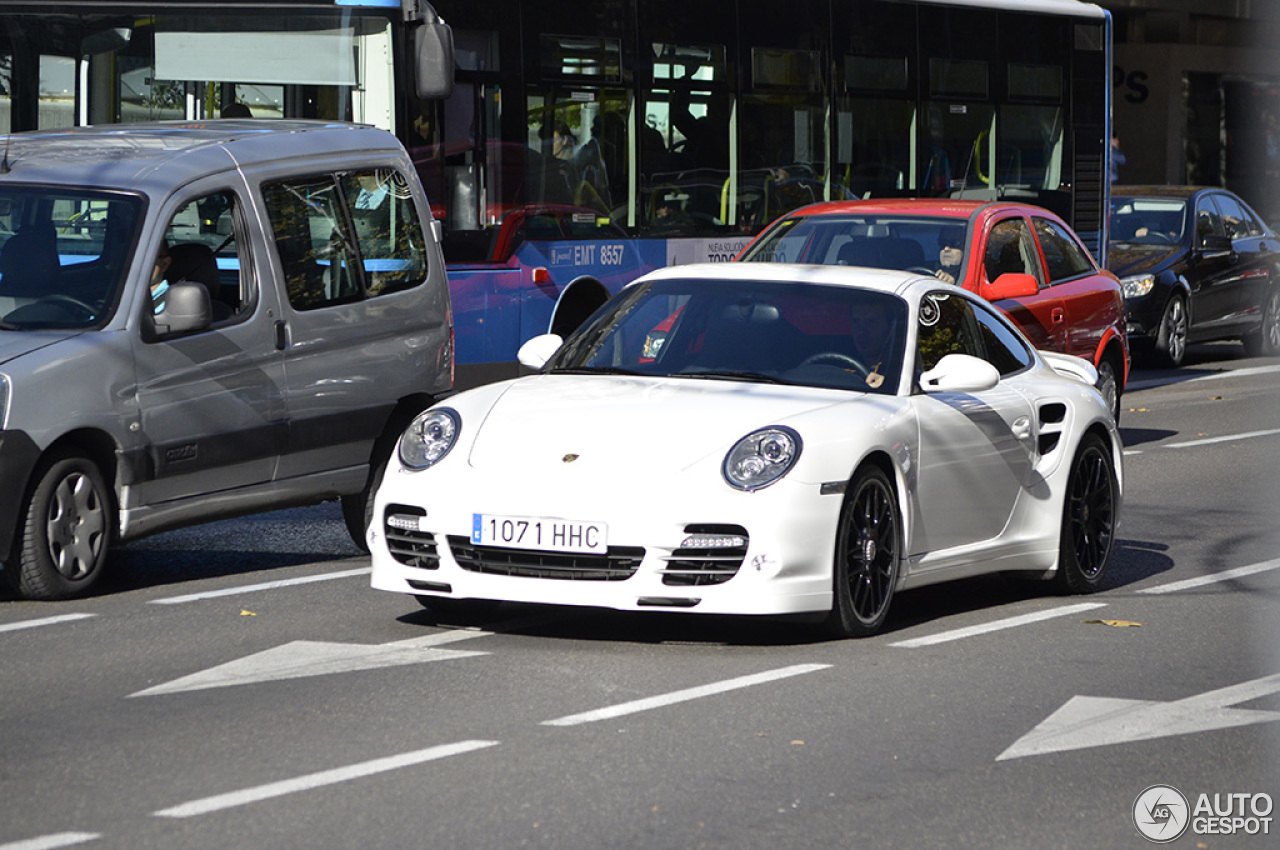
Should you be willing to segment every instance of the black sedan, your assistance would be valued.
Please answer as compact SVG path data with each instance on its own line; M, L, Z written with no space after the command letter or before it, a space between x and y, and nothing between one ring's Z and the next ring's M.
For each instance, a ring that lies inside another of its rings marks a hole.
M1108 268L1120 278L1125 298L1129 343L1135 354L1154 353L1168 365L1181 365L1188 343L1240 338L1251 355L1280 353L1280 238L1239 197L1223 189L1198 187L1117 186L1112 189Z

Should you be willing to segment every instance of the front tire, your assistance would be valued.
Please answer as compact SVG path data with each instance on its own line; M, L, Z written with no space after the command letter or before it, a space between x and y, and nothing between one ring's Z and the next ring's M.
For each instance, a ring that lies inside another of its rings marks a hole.
M27 495L21 515L22 523L9 561L4 570L11 585L24 598L42 600L64 599L87 593L100 578L112 539L115 515L111 494L100 471L92 461L78 456L66 455L55 458L43 465Z
M1111 359L1104 357L1098 365L1097 370L1098 377L1096 385L1112 413L1114 421L1118 424L1121 413L1121 395L1117 370Z
M838 637L860 637L874 635L884 624L899 576L902 543L900 512L895 490L888 476L878 467L866 466L856 474L841 511L833 564L833 606L825 624L828 632Z
M1072 463L1065 496L1060 537L1059 567L1054 581L1062 592L1078 594L1091 593L1099 589L1104 579L1114 541L1119 497L1119 487L1111 452L1105 442L1095 434L1089 434L1083 440Z
M1159 328L1156 343L1156 349L1168 365L1176 368L1181 366L1185 357L1189 325L1189 321L1185 299L1180 295L1172 295L1166 305Z

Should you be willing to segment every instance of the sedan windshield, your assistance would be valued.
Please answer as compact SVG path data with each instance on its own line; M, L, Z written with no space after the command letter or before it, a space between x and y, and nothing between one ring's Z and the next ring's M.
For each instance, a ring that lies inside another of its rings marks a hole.
M118 299L141 219L142 199L136 196L44 187L0 185L0 322L5 330L74 329L93 327L105 321Z
M566 342L546 368L553 372L591 372L803 385L889 394L896 392L901 374L907 319L906 303L896 296L852 287L771 282L665 279L635 286L625 291Z
M963 267L966 220L946 217L906 216L874 214L828 214L784 219L765 232L743 255L742 261L782 262L858 266L934 274L941 270L956 276L955 271Z
M1114 197L1111 205L1110 241L1128 244L1162 246L1175 245L1183 242L1187 200L1173 198Z

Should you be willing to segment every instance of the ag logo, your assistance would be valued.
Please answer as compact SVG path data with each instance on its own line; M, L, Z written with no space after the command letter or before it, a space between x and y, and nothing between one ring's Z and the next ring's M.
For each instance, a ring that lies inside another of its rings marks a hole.
M1134 824L1142 836L1155 843L1169 843L1182 836L1189 824L1190 814L1186 798L1175 788L1165 785L1155 785L1147 788L1135 800L1133 811Z

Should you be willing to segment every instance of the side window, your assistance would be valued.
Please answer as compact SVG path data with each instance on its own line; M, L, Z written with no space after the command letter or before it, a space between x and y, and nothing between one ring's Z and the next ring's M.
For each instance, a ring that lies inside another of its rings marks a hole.
M944 356L954 353L962 353L983 358L981 334L974 312L973 306L967 299L939 291L928 296L922 301L918 317L918 351L921 370L933 369Z
M367 294L373 296L409 289L423 282L427 275L427 251L420 220L406 178L398 171L387 169L363 171L342 175L341 182L357 238Z
M984 268L988 282L994 282L1000 275L1008 273L1020 273L1033 275L1040 280L1034 243L1026 223L1022 218L1013 218L998 222L992 228L988 237L984 255Z
M1227 235L1234 240L1261 234L1260 229L1256 229L1256 224L1240 203L1230 196L1222 194L1215 194L1213 198L1222 217L1222 221Z
M976 319L979 325L986 359L995 366L1003 377L1026 368L1034 361L1024 341L1004 322L990 310L978 304L974 309Z
M262 190L285 279L288 300L294 308L301 311L357 300L363 296L354 259L354 240L348 231L343 200L338 184L332 176L324 175L264 184Z
M240 273L244 267L236 238L235 224L239 217L238 199L231 191L222 191L193 199L180 208L166 227L163 252L167 252L167 259L162 255L154 265L151 284L154 314L163 312L168 287L178 282L202 284L209 291L214 325L232 320L247 313L254 300L251 275Z
M1225 236L1226 232L1220 216L1210 197L1206 196L1197 201L1196 216L1196 246L1202 245L1207 236Z
M1085 252L1058 223L1044 218L1036 217L1032 220L1045 257L1049 279L1051 284L1081 275L1092 273L1095 267Z

